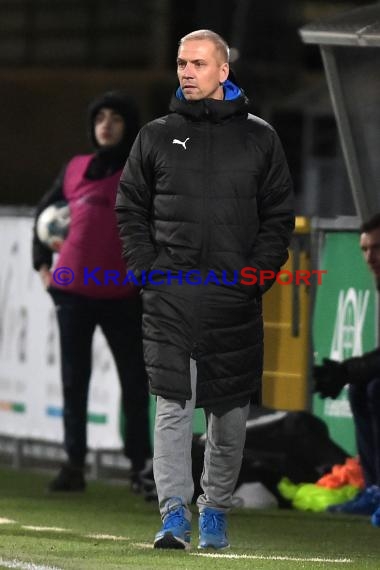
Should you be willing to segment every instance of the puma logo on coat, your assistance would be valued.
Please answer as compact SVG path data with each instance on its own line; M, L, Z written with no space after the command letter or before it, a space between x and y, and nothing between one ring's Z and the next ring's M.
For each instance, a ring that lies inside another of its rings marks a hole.
M190 137L189 137L184 140L185 141L181 141L178 139L173 139L172 144L178 144L182 146L186 151L186 144Z

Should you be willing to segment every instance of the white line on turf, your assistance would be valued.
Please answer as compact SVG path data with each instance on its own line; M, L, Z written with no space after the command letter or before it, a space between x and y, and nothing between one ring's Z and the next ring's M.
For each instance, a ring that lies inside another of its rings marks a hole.
M20 527L26 530L31 530L39 532L49 531L56 532L70 532L70 529L67 529L59 527L38 526L27 525L23 525Z
M299 557L281 556L248 555L246 554L230 554L208 553L193 552L189 555L202 557L215 558L238 559L267 560L277 560L301 562L339 563L348 564L353 563L353 560L348 558L340 558L334 559L318 557L303 558ZM104 534L89 534L84 536L88 538L104 540L129 541L128 537L117 536ZM39 526L23 525L21 528L28 530L40 531L69 532L71 530L58 527L45 527ZM44 566L29 565L25 566L5 566L8 568L24 568L27 570L55 570L54 568ZM131 546L142 548L153 548L152 544L148 543L132 543ZM10 519L0 518L0 524L11 524L17 522ZM9 562L7 563L21 564L25 563ZM0 563L4 563L0 557Z
M0 562L1 566L7 568L11 569L26 570L62 570L61 568L43 565L36 564L27 562L22 562L15 559L13 560L6 560L0 557Z
M83 536L87 537L85 538L101 539L105 540L122 541L128 541L129 539L128 537L118 536L103 534L88 534Z
M318 557L303 558L299 557L281 556L247 555L249 554L228 554L200 552L190 552L190 556L195 556L213 558L238 559L267 560L289 561L302 562L310 562L333 563L353 563L353 560L348 558L341 558L333 559ZM131 543L131 545L140 548L153 548L153 545L149 543Z
M318 557L303 558L299 557L283 556L271 556L257 555L235 554L204 553L193 552L189 555L213 558L240 559L272 560L277 560L301 562L310 562L333 563L353 563L353 560L348 558L340 558L334 559Z
M50 531L53 532L72 532L72 530L59 527L38 526L28 525L22 525L21 528L38 532ZM87 538L105 540L122 541L128 541L129 539L128 537L118 536L105 534L91 533L92 534L83 535ZM9 519L3 519L3 524L16 522ZM2 519L0 519L1 524Z

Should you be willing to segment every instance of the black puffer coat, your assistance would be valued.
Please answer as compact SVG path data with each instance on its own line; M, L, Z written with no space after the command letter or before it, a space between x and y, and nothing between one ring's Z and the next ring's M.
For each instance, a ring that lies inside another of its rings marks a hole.
M159 286L148 282L143 291L144 318L143 325L145 359L152 394L184 401L191 397L189 362L191 356L197 360L197 406L206 406L217 403L246 403L260 384L262 372L263 345L261 293L271 285L247 287L238 282L230 286L222 280L233 282L236 275L245 266L278 271L287 258L287 249L294 224L293 202L290 177L280 142L274 130L262 120L247 113L247 99L242 94L234 100L222 101L208 99L190 102L173 98L171 105L172 113L148 124L139 132L122 175L117 197L116 208L124 256L135 276L140 276L144 271L161 270ZM186 275L191 270L197 270L203 284L195 286Z

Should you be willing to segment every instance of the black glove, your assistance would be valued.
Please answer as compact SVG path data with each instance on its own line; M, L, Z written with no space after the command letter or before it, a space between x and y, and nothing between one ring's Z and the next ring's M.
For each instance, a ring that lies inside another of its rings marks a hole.
M322 398L330 397L331 398L336 398L339 394L345 384L349 381L346 367L344 362L339 362L328 359L323 359L323 364L320 366L314 366L313 368L314 392L319 393Z

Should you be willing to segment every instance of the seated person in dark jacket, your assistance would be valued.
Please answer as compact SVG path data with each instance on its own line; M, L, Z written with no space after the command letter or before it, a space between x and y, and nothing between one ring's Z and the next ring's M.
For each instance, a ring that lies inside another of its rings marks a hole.
M85 268L90 272L95 268L100 267L99 277L107 271L118 271L120 275L125 275L126 269L121 252L121 244L117 229L114 205L119 178L130 148L138 130L138 118L136 106L122 91L112 91L104 94L92 102L89 109L89 125L91 140L95 149L93 154L80 155L71 159L48 193L42 199L37 208L36 216L50 204L63 200L69 204L71 219L69 233L59 252L56 267L69 267L75 276L71 283L60 284L51 274L52 251L40 241L35 230L33 241L33 263L55 304L60 335L63 401L64 446L67 456L67 462L49 486L51 491L83 491L85 487L84 468L87 449L87 403L92 364L92 341L95 329L98 325L105 336L115 361L119 377L126 420L125 453L132 463L132 481L134 490L145 490L145 476L146 460L151 457L149 421L149 400L147 380L143 359L141 331L141 299L138 289L130 284L123 286L112 281L99 284L91 279L86 282L84 275ZM150 476L150 490L154 488L154 482Z
M320 393L321 397L327 397L336 398L345 384L349 384L349 398L355 426L357 446L366 484L365 490L352 500L346 503L330 507L328 511L357 514L372 515L378 508L380 517L380 348L359 357L354 357L339 363L325 358L323 365L314 367L315 391ZM361 226L360 244L365 260L375 277L378 291L380 288L380 212Z

